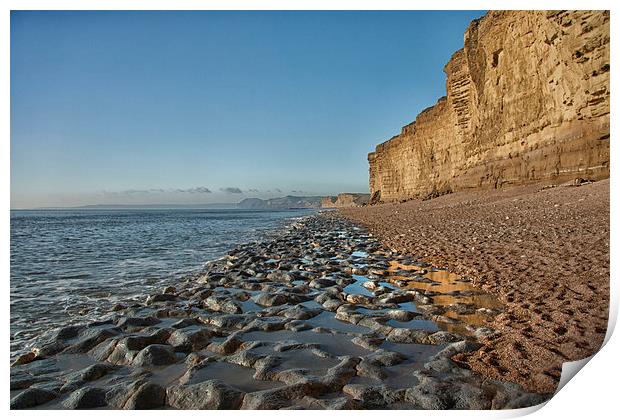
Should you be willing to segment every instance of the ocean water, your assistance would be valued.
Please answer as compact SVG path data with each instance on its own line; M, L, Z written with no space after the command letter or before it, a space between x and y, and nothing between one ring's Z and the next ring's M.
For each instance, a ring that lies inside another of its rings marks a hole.
M10 300L10 312L11 354L31 346L38 334L67 323L98 319L118 301L142 300L149 292L174 284L178 279L199 272L206 262L220 257L238 244L266 237L295 218L310 214L313 210L267 211L245 210L90 210L11 211Z

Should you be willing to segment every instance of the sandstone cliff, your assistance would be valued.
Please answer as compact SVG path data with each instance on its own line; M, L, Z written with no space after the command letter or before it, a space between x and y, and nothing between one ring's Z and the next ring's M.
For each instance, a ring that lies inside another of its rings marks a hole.
M335 197L331 196L324 197L321 203L321 207L326 208L331 208L354 207L363 205L368 204L370 198L370 194L356 193L342 193Z
M547 179L553 182L577 178L600 179L609 177L609 129L610 89L609 85L610 41L609 11L493 11L470 24L464 36L464 48L456 52L445 67L447 96L417 116L416 121L404 127L399 135L380 145L368 157L370 165L370 190L374 201L391 201L434 195L471 188L496 188L509 184L521 184Z

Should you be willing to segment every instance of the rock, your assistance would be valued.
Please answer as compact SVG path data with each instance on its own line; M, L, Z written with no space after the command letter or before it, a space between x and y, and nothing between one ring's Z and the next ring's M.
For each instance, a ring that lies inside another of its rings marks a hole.
M454 404L454 409L461 410L487 410L491 409L493 395L486 389L466 382L458 385L458 390L453 394Z
M230 335L227 339L220 343L216 342L211 343L207 348L211 352L224 355L233 353L240 347L242 343L235 335Z
M245 394L241 408L244 409L265 409L269 410L280 409L291 405L293 399L301 399L308 395L318 395L321 385L315 382L305 382L278 388Z
M385 334L383 335L388 335L394 328L390 326L385 324L387 322L387 318L381 317L366 317L358 321L357 325L364 326L373 330L378 333Z
M514 396L509 398L505 405L501 406L493 407L495 408L510 409L514 409L530 407L538 405L548 400L554 395L550 394L537 394L521 392ZM493 404L497 403L494 399Z
M111 372L117 369L117 367L113 365L100 363L96 363L81 370L71 374L66 377L66 381L60 390L61 393L72 392L83 386L87 382L94 381L99 379Z
M146 300L146 305L150 305L154 303L161 302L169 302L178 300L178 296L171 294L161 293L163 294L158 294L150 295Z
M119 340L118 338L110 338L100 343L87 352L94 360L101 361L106 361L113 352L118 344Z
M267 279L278 282L289 283L293 281L294 280L292 276L287 272L282 270L274 270L274 271L266 275Z
M399 343L409 343L428 344L428 334L426 331L410 329L398 328L394 328L387 337L388 341Z
M313 326L309 324L298 321L294 320L296 321L292 321L285 324L285 329L289 330L290 331L296 332L308 330L313 328Z
M288 369L281 371L277 372L274 379L287 385L291 385L306 382L311 379L308 373L307 369Z
M162 294L167 294L176 295L177 293L177 291L175 287L171 286L168 286L163 289Z
M327 292L325 292L318 294L314 299L314 301L321 305L326 301L333 298L337 298L338 294L331 293Z
M201 364L205 357L197 353L191 352L193 353L188 354L184 362L187 368L190 369Z
M356 305L367 305L372 304L373 300L373 298L368 296L362 295L352 294L350 294L346 296L346 301L349 303Z
M102 363L96 363L81 370L71 375L74 378L79 380L88 382L97 380L111 372L117 369L117 367L113 365Z
M314 349L311 349L312 354L313 354L319 357L327 359L331 359L333 357L331 354L324 350L317 348L313 348Z
M414 295L409 293L392 292L388 293L380 295L379 302L382 304L387 304L396 303L396 304L413 301Z
M141 329L141 327L145 327L155 325L161 322L160 320L154 317L123 317L117 322L116 326L120 328L127 329L133 331Z
M176 322L171 325L171 328L177 329L181 329L192 326L199 325L200 325L200 322L195 318L185 318Z
M65 353L85 353L100 343L109 338L118 335L119 331L115 328L103 328L93 327L84 330L77 336L77 342L65 348L62 352Z
M121 311L126 309L128 308L124 305L120 303L116 303L116 304L112 306L111 310L115 312Z
M37 356L37 354L33 351L30 352L22 354L16 358L14 362L11 365L11 367L17 366L29 363L35 360Z
M25 409L37 406L48 402L56 398L57 394L54 392L40 388L32 387L13 397L10 402L10 409Z
M335 312L338 308L344 304L345 303L338 299L328 299L323 303L323 307L327 310L333 312Z
M86 328L82 325L71 325L73 326L68 326L60 328L54 335L54 340L66 340L74 338L82 331Z
M407 359L405 356L399 353L382 349L380 349L365 357L364 359L369 361L374 364L381 366L393 366L398 364Z
M459 369L457 365L449 358L436 358L424 364L424 368L430 371L441 373L449 373L455 370L455 369Z
M176 357L172 347L168 345L152 344L140 351L132 361L132 365L137 367L146 366L158 366L171 364L176 362Z
M381 338L375 337L355 337L350 341L354 344L359 346L371 350L375 350L385 341Z
M440 315L444 313L445 311L445 307L441 306L433 305L416 305L417 310L427 315Z
M164 406L166 401L166 391L159 385L149 382L141 383L136 388L134 385L134 389L130 389L130 395L123 407L125 409L156 409Z
M338 313L337 311L335 318L338 320L349 323L353 324L357 324L362 320L366 317L362 314L354 312L339 311Z
M210 310L219 312L223 312L231 314L238 314L242 313L241 307L237 304L229 297L211 295L203 301L203 307Z
M296 305L279 312L279 315L285 317L289 319L298 320L304 320L312 318L320 313L322 311L319 309L310 309L305 307L301 305Z
M443 344L456 342L460 341L464 338L456 334L450 333L446 331L439 331L428 336L428 339L431 344Z
M10 391L18 390L27 388L38 382L44 381L50 379L45 377L39 376L36 377L26 372L20 371L16 371L12 370L10 373Z
M363 360L356 366L357 376L366 377L381 380L387 378L387 375L379 365L374 364L367 360Z
M434 357L435 359L440 358L450 358L455 355L459 353L469 353L478 350L483 346L480 343L472 341L464 340L457 342L453 343L447 346Z
M166 391L168 405L174 408L181 409L236 409L240 407L244 396L243 392L235 388L229 386L220 381L214 380L211 380L191 385L178 385L168 387Z
M501 187L505 182L522 184L551 179L560 182L580 177L586 170L590 179L609 178L610 40L609 12L569 11L548 15L546 11L510 11L499 13L489 13L468 27L463 48L455 53L445 67L447 92L435 105L418 115L415 122L404 127L400 134L378 146L368 157L370 169L370 192L375 201L389 202L422 197L431 197L476 186L480 189ZM558 121L554 131L584 133L580 139L550 137L549 121ZM532 106L524 105L518 98L529 94ZM553 79L539 78L537 74L551 74L562 73ZM596 70L585 78L583 68L587 61L588 68ZM557 97L570 97L569 101L559 102ZM591 116L589 121L580 120L586 115ZM527 148L520 142L527 137ZM547 84L553 84L553 89L545 89Z
M199 317L200 322L204 324L209 324L219 328L223 328L228 329L232 328L239 329L246 325L250 321L250 317L246 314L228 314L224 315L217 315L205 317ZM253 320L254 316L251 317Z
M32 348L35 354L37 359L45 358L56 354L62 351L68 347L68 345L66 342L59 340L54 340L43 344L39 347Z
M283 294L275 293L261 293L252 297L252 299L256 304L267 307L278 306L287 303L289 300L287 296Z
M274 380L276 374L275 369L277 367L282 363L282 359L279 357L269 355L256 361L254 365L255 373L253 376L254 379L261 380Z
M413 313L405 310L397 309L395 310L389 310L386 312L386 316L391 319L403 322L406 322L411 320L415 318L418 314Z
M63 406L68 409L86 409L102 407L107 405L106 398L106 391L102 389L93 387L85 387L75 391L63 402Z
M338 410L359 410L363 408L362 404L358 401L350 398L344 397L338 397L331 399L318 399L310 397L304 397L306 404L310 405L311 409Z
M114 364L122 364L127 365L132 363L138 352L153 344L164 344L171 334L168 330L159 330L150 335L131 336L122 338L115 343L110 343L109 347L101 349L93 349L93 355L99 355L96 360L106 360ZM102 359L105 355L108 351L108 356ZM113 349L109 351L111 347Z
M338 358L341 360L339 364L329 369L328 370L326 375L321 380L322 384L327 387L328 390L334 392L340 390L352 377L356 375L356 368L361 360L359 357L346 356L342 356Z
M48 377L58 376L60 369L56 360L51 358L49 359L37 359L24 366L17 366L11 369L11 376L16 375L31 375L35 377L39 377L50 376Z
M274 351L279 352L285 352L290 350L307 349L316 349L320 348L320 345L316 343L302 343L289 340L290 341L281 342L277 343L274 347Z
M363 283L362 282L362 287L363 287L369 290L374 290L379 288L380 286L378 281L372 280L370 280Z
M251 368L255 365L257 361L265 357L265 356L252 351L253 350L242 350L232 355L226 357L226 362L246 367Z
M407 389L405 395L405 400L414 404L421 409L434 410L444 410L452 408L453 403L451 401L449 394L440 388L440 387L437 383L431 384L419 385L415 387Z
M287 322L286 319L278 318L264 317L260 317L262 318L257 318L246 326L245 331L253 331L257 330L264 331L276 331L284 329Z
M213 334L212 330L205 328L194 328L190 327L189 329L180 329L173 332L168 339L168 343L173 347L175 351L189 352L194 351L199 351L208 345Z
M468 315L476 313L476 309L475 305L471 304L457 303L458 304L453 304L449 305L446 309L457 314L462 315Z
M334 286L336 283L334 280L326 278L319 278L312 280L309 284L309 288L319 289L321 288Z
M390 389L385 386L373 386L358 384L348 384L343 387L342 392L356 400L360 401L363 407L369 409L376 409L383 408L396 401L396 394L391 391Z
M479 339L484 338L495 333L495 330L482 326L484 327L477 328L474 333L475 336Z

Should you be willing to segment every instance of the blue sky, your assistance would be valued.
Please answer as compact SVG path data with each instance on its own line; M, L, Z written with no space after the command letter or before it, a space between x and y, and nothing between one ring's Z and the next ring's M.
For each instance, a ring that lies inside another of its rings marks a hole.
M471 20L484 15L481 11L345 12L11 12L11 208L92 204L128 204L234 202L246 197L270 197L288 194L333 194L345 191L368 191L367 153L395 134L421 111L446 93L443 66L463 42L463 33Z

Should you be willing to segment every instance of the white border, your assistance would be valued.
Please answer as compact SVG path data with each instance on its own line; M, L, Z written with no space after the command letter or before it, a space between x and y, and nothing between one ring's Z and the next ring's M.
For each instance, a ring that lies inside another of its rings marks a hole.
M9 296L10 180L10 91L9 65L10 55L10 10L138 10L142 9L165 10L260 10L342 10L346 9L361 10L415 9L419 10L456 9L484 10L489 9L603 9L612 10L611 38L616 41L618 32L615 26L615 4L610 1L504 1L476 1L464 2L437 0L430 2L421 2L385 0L380 2L363 0L356 1L320 0L295 2L271 0L261 1L243 0L216 1L182 0L175 1L163 0L105 0L79 1L9 0L2 2L2 31L0 37L0 53L4 58L0 69L1 79L3 135L0 147L2 195L3 200L2 247L3 254L2 269L6 294L2 327L5 337L9 337ZM614 274L614 256L618 256L617 248L611 248L612 272L612 296L610 316L610 327L606 338L608 342L600 352L592 358L587 367L540 410L532 409L482 412L452 411L443 412L401 411L390 412L390 417L407 419L416 418L451 418L466 419L515 417L535 411L530 417L534 419L551 418L609 418L616 412L618 361L615 355L620 354L618 339L610 335L617 319L618 289ZM255 412L217 412L203 413L175 411L139 412L117 412L113 416L132 417L166 418L171 414L179 418L204 416L269 419L281 419L291 416L310 419L318 414L306 411ZM76 418L84 416L84 412L8 412L12 417L25 418L43 415L52 418ZM617 190L613 181L616 167L612 163L611 202L611 242L615 243L617 230L614 221ZM338 418L359 417L374 418L384 412L331 412L325 415ZM5 409L9 411L9 391L8 386L9 366L6 362L2 394ZM614 92L616 76L614 59L616 42L612 40L611 91ZM113 414L108 411L90 411L87 416L97 418L106 418ZM615 126L615 101L612 95L611 115L612 132ZM616 147L611 147L612 162L618 162ZM9 345L5 343L4 361L9 361Z

